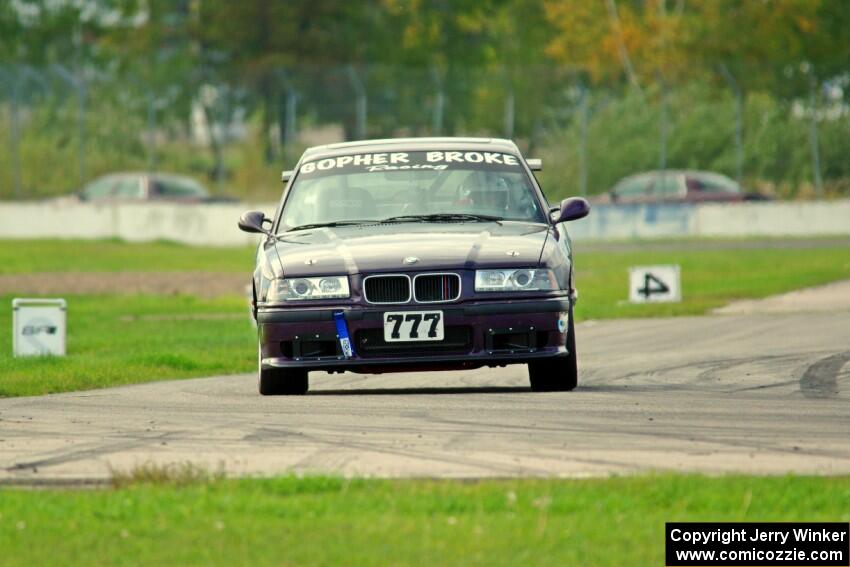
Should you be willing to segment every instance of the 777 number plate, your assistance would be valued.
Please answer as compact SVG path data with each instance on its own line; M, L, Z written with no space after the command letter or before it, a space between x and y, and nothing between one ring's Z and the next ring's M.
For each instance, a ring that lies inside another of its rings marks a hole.
M444 339L443 311L404 311L402 312L384 312L384 342L440 341Z

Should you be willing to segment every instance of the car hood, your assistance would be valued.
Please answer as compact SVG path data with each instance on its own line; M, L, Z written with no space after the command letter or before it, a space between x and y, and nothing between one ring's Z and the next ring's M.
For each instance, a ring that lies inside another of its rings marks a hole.
M319 275L458 269L472 269L491 267L537 266L550 229L544 224L505 221L501 223L405 223L312 229L287 233L278 238L276 249L284 275L288 277Z

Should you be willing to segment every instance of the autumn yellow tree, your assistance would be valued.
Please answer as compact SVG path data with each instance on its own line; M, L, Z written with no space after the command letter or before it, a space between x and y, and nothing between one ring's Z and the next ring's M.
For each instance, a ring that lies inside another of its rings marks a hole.
M785 67L836 56L827 46L831 44L847 55L845 34L838 33L834 20L847 17L841 1L831 0L568 0L547 0L544 6L546 16L556 33L546 47L547 54L555 61L581 69L596 83L615 83L625 79L637 88L660 79L673 82L716 73L722 68L731 69L740 81L756 86L764 86L776 81L778 73L788 75Z

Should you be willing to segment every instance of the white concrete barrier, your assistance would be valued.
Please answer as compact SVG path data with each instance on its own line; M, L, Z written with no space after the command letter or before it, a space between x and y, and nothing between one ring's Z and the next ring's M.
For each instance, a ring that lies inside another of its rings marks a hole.
M595 205L588 216L581 220L568 223L568 229L572 238L576 240L619 240L641 238L687 237L695 234L695 223L694 206L688 205Z
M593 207L589 217L569 224L570 235L577 240L587 239L604 240L638 238L689 237L764 237L850 235L850 199L825 202L752 202L725 204L673 205L598 205Z
M256 243L256 236L240 232L235 223L245 210L261 210L272 216L276 203L227 203L198 205L164 204L136 204L102 205L85 203L51 201L23 203L0 202L0 239L42 238L89 239L118 238L130 241L170 240L193 245L237 246ZM762 202L726 204L680 205L594 205L589 217L569 224L570 233L575 240L605 240L639 238L700 237L771 237L796 236L850 235L850 200L824 202Z
M129 241L169 240L194 245L238 246L256 243L256 236L242 232L237 228L237 219L245 210L261 210L272 216L277 204L270 203L172 204L174 203L105 205L101 204L48 202L38 203L6 203L0 203L0 238L16 239L33 238L88 239L117 238Z
M697 207L695 211L695 235L723 237L764 236L804 236L843 235L850 234L850 199L841 201L796 203L792 202L762 202L746 203L739 206L708 204Z

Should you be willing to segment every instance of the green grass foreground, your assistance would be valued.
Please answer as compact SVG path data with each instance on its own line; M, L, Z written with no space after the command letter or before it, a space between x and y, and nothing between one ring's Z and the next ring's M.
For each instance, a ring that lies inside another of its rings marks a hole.
M582 480L408 481L286 477L262 480L216 480L182 486L137 484L125 488L89 491L0 489L0 562L5 565L397 565L575 565L592 566L663 565L665 521L850 521L850 478L663 476Z
M0 332L0 396L35 395L157 380L253 371L257 349L245 297L234 296L206 299L184 296L68 296L68 356L63 359L12 359L11 333ZM580 299L576 312L577 320L702 314L736 299L757 298L850 277L850 241L846 243L807 241L806 249L749 247L744 240L740 248L714 247L701 240L699 249L654 247L649 241L636 250L618 252L576 245L576 269ZM137 271L199 270L249 273L254 252L247 248L195 248L168 243L130 244L118 242L7 241L0 243L0 270L9 273L80 271L115 271L124 268ZM681 264L684 301L676 304L628 305L627 267L647 264ZM11 295L0 296L0 329L11 329Z

